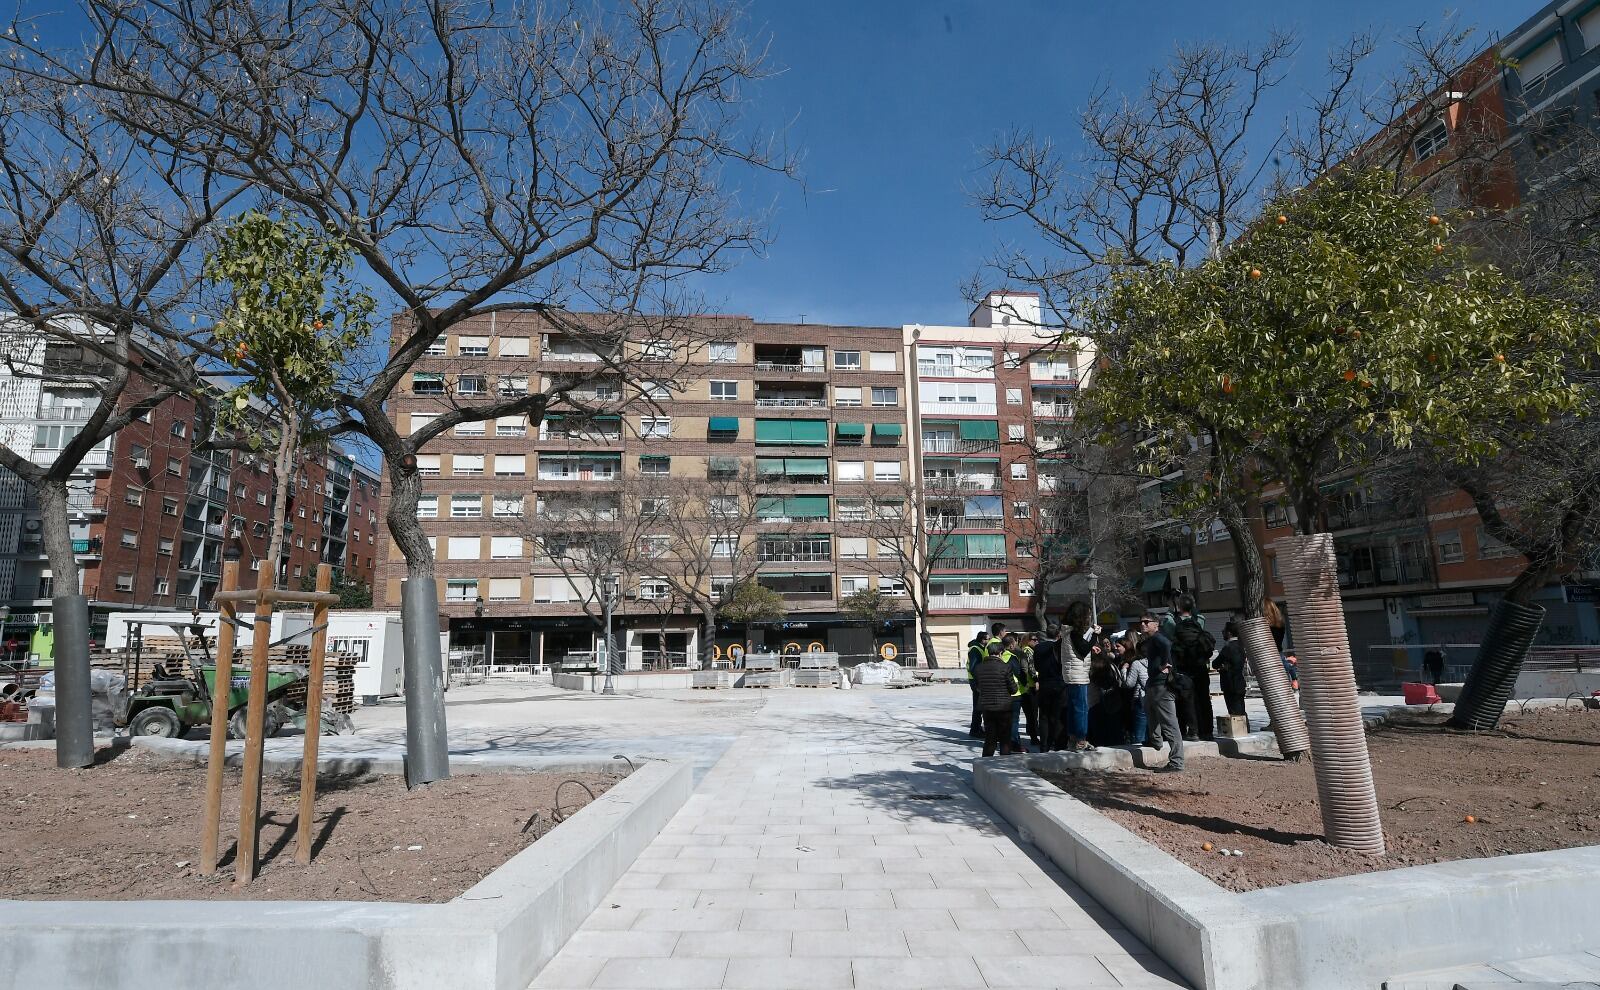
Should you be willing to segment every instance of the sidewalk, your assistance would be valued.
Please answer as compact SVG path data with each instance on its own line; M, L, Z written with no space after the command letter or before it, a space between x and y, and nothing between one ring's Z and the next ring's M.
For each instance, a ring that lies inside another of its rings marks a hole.
M537 988L785 988L1182 987L1174 974L1049 862L1019 842L968 786L967 747L953 736L947 703L923 710L917 689L901 691L778 690L703 780L693 797L532 985Z

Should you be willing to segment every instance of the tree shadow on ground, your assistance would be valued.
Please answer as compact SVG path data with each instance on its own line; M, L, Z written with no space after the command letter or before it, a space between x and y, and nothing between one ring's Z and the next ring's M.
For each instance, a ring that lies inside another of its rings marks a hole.
M1183 790L1172 783L1163 788L1137 775L1084 771L1063 773L1045 772L1039 775L1094 809L1110 808L1174 823L1193 826L1212 833L1246 835L1276 844L1290 845L1302 842L1323 840L1321 835L1290 832L1250 825L1215 816L1193 814L1160 806L1159 800L1178 801L1195 792Z

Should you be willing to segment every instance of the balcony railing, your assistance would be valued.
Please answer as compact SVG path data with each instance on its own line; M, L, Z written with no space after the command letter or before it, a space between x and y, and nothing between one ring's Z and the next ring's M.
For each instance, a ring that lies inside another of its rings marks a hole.
M993 475L961 475L957 476L941 475L924 475L924 485L926 489L944 492L965 492L992 491L996 489L997 477Z
M803 397L767 397L757 396L754 401L757 408L826 408L826 400L821 398Z
M42 404L38 407L37 419L41 421L82 421L88 419L94 412L96 408L95 404L85 405L74 405Z
M1004 515L934 515L928 517L929 529L936 533L952 529L965 528L982 528L993 529L1002 528L1004 524Z
M1055 370L1048 368L1034 367L1031 377L1032 381L1038 383L1051 383L1075 386L1080 384L1081 372L1070 370Z
M997 404L993 402L931 401L922 401L919 405L920 412L926 415L992 416L997 414Z
M919 377L965 378L972 377L993 377L994 366L992 361L985 361L980 364L958 364L951 362L943 362L918 360L917 365Z
M1069 419L1074 416L1074 408L1071 404L1059 403L1033 402L1032 407L1034 417Z
M67 504L70 511L87 514L104 514L107 510L107 496L92 494L83 495L69 495Z
M545 350L540 356L542 360L561 362L597 362L601 360L600 356L589 351L555 350Z
M828 601L834 599L834 593L830 590L787 590L779 588L770 588L779 594L785 601L806 602L819 602Z
M929 608L934 610L975 609L1005 609L1010 607L1009 595L929 595Z
M758 359L755 363L755 370L760 371L789 372L822 374L826 372L826 365L819 363L810 364L784 361Z
M538 474L538 480L545 481L566 481L573 482L596 481L615 481L620 474L616 469L602 470L586 469L562 473L549 472L541 468Z
M921 440L923 452L939 454L958 454L988 452L998 452L1000 448L999 440L977 439L935 438L925 437Z
M818 550L810 551L779 547L758 546L757 555L759 561L766 562L827 562L832 560L832 553L828 550Z
M931 570L991 571L1005 571L1009 561L1004 557L935 557L931 562Z

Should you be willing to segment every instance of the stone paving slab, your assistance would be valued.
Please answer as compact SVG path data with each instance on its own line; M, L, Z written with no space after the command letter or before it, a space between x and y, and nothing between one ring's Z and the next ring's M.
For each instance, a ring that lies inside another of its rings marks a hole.
M944 988L1124 986L1182 988L1184 984L1094 901L1000 821L970 787L970 745L924 729L918 713L881 692L770 692L766 704L703 777L695 795L532 986L536 988L718 987L729 988ZM945 703L937 716L949 724L952 708Z

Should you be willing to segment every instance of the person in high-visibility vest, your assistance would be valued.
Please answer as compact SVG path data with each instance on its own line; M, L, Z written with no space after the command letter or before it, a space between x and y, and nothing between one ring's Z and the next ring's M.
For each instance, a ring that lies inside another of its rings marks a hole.
M1035 681L1030 662L1025 661L1015 633L1006 633L1000 639L1000 655L1010 669L1016 686L1013 691L1013 706L1011 732L1011 743L1014 752L1028 752L1021 739L1020 724L1025 695L1033 689Z
M972 695L972 704L969 737L981 739L985 737L985 724L979 701L977 681L975 675L977 665L988 656L989 633L985 630L979 630L973 640L969 642L966 667Z

